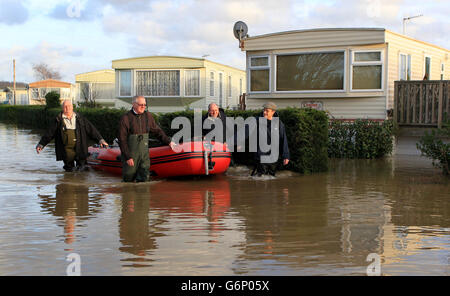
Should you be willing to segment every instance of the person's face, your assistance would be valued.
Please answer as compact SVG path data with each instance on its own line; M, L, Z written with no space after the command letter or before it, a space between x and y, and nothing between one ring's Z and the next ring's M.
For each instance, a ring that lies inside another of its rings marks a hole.
M73 106L71 102L64 102L63 107L63 114L68 117L70 118L72 116L73 112Z
M275 112L276 111L268 108L264 108L263 114L265 118L268 118L266 119L270 120L272 119Z
M209 115L209 116L214 117L218 117L219 115L219 109L217 105L214 105L210 106L210 107L208 111Z
M133 107L135 111L137 114L141 114L145 111L146 105L146 103L145 98L141 97L139 97L136 102L133 103Z

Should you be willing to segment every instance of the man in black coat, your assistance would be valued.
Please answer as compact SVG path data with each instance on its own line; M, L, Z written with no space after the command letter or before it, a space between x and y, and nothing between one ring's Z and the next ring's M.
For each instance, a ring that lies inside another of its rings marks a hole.
M286 133L284 123L278 118L278 127L274 126L272 129L273 119L278 117L278 113L276 111L277 105L271 102L269 102L263 105L264 110L261 112L260 116L266 119L267 126L261 126L257 117L258 147L255 157L256 165L251 175L259 175L268 174L274 176L279 164L278 160L281 159L284 166L288 165L290 156ZM267 144L272 146L271 144L273 140L272 130L273 131L278 135L279 139L278 148L278 153L271 161L267 161L270 155L275 152L270 150L263 152L259 144L259 138L262 132L267 133Z
M56 161L64 160L64 168L67 171L73 171L76 163L76 167L79 171L85 169L86 161L88 154L88 137L98 141L101 146L109 146L92 123L78 113L73 112L73 106L71 100L65 100L62 105L62 112L57 115L53 124L48 129L46 133L42 137L36 147L38 155L46 145L53 139L55 139L55 145Z

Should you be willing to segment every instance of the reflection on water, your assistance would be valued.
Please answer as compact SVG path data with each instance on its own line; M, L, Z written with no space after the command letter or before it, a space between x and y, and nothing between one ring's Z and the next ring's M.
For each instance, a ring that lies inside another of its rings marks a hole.
M194 177L156 181L143 184L125 184L117 177L102 172L64 173L62 163L56 162L52 147L48 147L38 157L33 149L40 137L39 133L0 123L0 143L10 143L0 147L0 275L64 275L68 264L65 257L72 252L80 254L82 262L81 271L85 275L366 275L367 255L374 253L380 255L382 275L449 275L450 245L450 181L433 168L429 160L421 157L412 149L414 142L398 144L395 156L380 160L330 160L330 172L306 176L284 171L274 177L249 177L247 167L231 167L225 176Z
M64 231L64 242L69 245L75 241L75 227L81 222L97 215L100 211L100 204L101 200L99 196L89 197L89 187L73 183L64 183L68 181L63 177L55 187L56 192L55 195L39 194L37 196L41 199L40 204L42 208L41 212L53 215L58 218L57 221L57 225L63 227ZM78 175L79 179L81 180L85 179L86 175Z

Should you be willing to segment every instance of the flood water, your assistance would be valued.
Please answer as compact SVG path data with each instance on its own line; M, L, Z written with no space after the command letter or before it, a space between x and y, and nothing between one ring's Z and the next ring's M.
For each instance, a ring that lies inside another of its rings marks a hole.
M311 175L299 175L285 170L274 178L251 178L247 167L231 167L226 175L155 181L143 184L124 184L119 177L96 171L64 173L61 162L55 162L53 143L37 156L34 149L41 136L38 132L0 123L0 275L66 275L69 254L77 253L81 259L81 275L340 275L365 275L373 254L379 257L381 275L450 275L450 181L433 167L430 160L419 156L414 147L414 139L399 139L394 156L379 160L331 160L329 172Z

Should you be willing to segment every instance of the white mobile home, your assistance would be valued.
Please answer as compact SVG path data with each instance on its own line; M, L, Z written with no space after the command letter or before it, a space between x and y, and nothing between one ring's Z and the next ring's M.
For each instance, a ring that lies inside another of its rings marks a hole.
M74 101L75 97L75 87L70 83L52 79L43 80L34 82L29 84L30 98L30 105L41 105L45 104L45 96L50 92L57 92L60 96L60 101L68 99Z
M254 109L260 108L268 100L274 101L281 107L294 106L299 107L308 106L328 111L333 118L344 119L366 118L371 119L386 119L388 110L393 108L394 90L394 80L421 80L425 78L429 80L449 79L449 50L380 28L352 28L350 29L315 29L284 32L244 38L241 43L241 50L246 51L247 63L247 81L248 85L247 108Z
M110 69L103 70L99 70L91 72L83 73L75 75L75 80L77 91L77 101L86 103L87 102L94 102L102 106L114 106L115 102L115 71Z
M171 112L196 108L206 109L209 103L214 102L224 108L237 108L240 95L245 92L245 71L232 67L200 58L194 58L170 56L151 56L116 60L112 61L112 67L115 71L116 107L130 108L131 98L135 95L144 95L152 112Z

